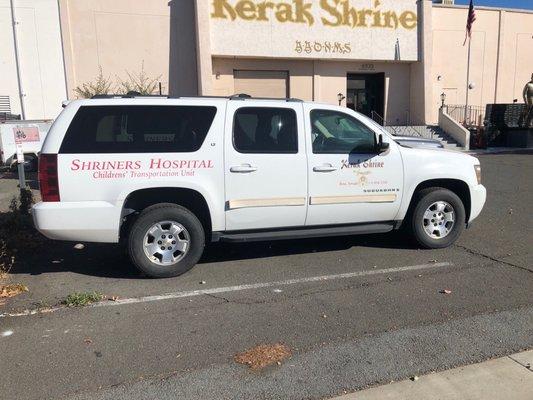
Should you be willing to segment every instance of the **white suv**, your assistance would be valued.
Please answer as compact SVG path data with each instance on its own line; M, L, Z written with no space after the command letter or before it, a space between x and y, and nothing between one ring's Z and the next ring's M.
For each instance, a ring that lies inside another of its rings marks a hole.
M403 226L409 228L420 245L427 248L441 248L451 245L469 223L479 215L486 198L486 190L480 183L480 165L477 159L465 154L437 149L411 148L401 144L371 120L346 108L287 99L255 99L243 94L226 98L187 98L108 96L70 102L54 123L45 141L40 159L41 202L34 206L33 215L36 228L49 238L74 241L126 243L132 262L149 276L168 277L184 273L198 263L207 241L247 241L388 232Z

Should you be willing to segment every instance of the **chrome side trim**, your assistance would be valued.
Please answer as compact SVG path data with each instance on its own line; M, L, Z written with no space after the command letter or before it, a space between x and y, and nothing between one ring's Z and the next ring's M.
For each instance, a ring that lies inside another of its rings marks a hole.
M379 194L377 195L365 195L343 196L334 196L312 197L310 199L310 205L342 204L359 203L387 203L396 201L397 195L395 194Z
M292 197L290 198L276 198L254 199L250 199L228 200L228 210L232 210L236 209L256 207L265 207L288 206L306 206L306 197Z

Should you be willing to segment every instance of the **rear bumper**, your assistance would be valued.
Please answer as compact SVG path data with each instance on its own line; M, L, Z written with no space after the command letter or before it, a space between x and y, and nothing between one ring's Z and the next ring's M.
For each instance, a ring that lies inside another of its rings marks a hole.
M41 202L35 205L32 209L32 213L34 224L37 230L50 239L72 241L117 243L119 239L120 216L121 208L107 202L99 201L90 201L88 202Z
M471 223L474 219L478 217L481 212L486 201L487 194L486 189L483 185L477 185L473 187L472 186L470 191L471 193L471 207L470 218L468 222Z

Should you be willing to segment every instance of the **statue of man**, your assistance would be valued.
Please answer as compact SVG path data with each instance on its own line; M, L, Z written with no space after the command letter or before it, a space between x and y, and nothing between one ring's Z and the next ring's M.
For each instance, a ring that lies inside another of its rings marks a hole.
M531 81L526 84L523 91L523 98L526 105L525 116L525 127L530 129L533 118L533 74L531 75Z

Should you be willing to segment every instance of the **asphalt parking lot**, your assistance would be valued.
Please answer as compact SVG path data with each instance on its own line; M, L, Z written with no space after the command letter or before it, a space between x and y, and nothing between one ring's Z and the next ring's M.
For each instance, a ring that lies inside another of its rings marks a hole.
M382 235L210 246L199 265L182 277L162 280L145 279L135 271L117 246L88 244L81 250L73 249L74 243L47 243L38 251L23 253L10 278L28 286L30 290L0 307L0 393L7 399L321 399L379 384L497 357L533 347L533 241L531 205L533 199L532 154L497 154L480 156L489 201L481 215L454 247L430 251L417 249L402 233ZM256 345L282 342L292 350L292 357L256 372L234 362L234 355ZM93 307L75 309L55 308L69 293L95 291L114 299ZM0 180L3 210L8 191L13 185L13 177L5 175ZM53 312L31 314L40 308Z

